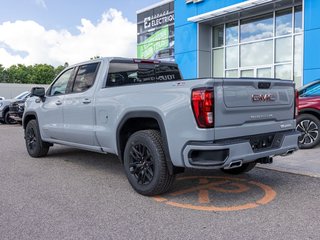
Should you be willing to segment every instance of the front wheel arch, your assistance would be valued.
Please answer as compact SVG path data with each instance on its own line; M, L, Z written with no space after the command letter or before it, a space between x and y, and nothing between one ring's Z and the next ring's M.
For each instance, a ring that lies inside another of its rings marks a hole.
M29 121L33 120L37 120L35 121L39 122L37 116L38 115L34 112L27 112L29 113L25 113L24 117L23 115L22 125L25 130L26 128L26 127Z

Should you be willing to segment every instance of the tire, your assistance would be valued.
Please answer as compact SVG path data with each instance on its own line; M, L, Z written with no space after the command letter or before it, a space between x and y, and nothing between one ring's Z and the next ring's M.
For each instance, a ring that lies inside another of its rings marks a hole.
M124 155L124 168L129 182L135 191L143 195L150 196L161 194L169 190L173 183L176 175L170 175L168 170L164 152L162 139L159 131L153 130L143 130L132 134L126 144Z
M303 114L298 116L296 129L302 133L303 134L299 137L298 142L299 148L304 149L309 149L315 147L320 141L320 136L319 132L320 126L320 120L316 117L314 115L308 114Z
M221 169L222 172L230 174L236 175L248 172L253 169L256 165L256 162L248 162L250 163L245 163L240 167L229 169Z
M6 124L12 124L16 123L15 120L12 119L9 114L9 112L8 110L5 114L4 121Z
M49 143L44 142L42 141L40 133L38 124L36 120L30 120L27 124L25 131L25 141L27 150L30 156L35 158L42 157L46 156L48 152L50 146Z

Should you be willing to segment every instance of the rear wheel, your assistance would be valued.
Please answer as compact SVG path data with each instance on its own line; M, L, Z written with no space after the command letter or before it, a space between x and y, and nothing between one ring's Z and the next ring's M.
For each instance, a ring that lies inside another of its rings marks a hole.
M221 171L223 171L225 173L231 174L235 175L240 174L247 172L248 172L253 169L256 165L256 162L248 162L250 163L245 163L240 167L229 169L221 169Z
M10 117L9 111L8 110L5 114L4 121L6 124L12 124L16 123L15 120Z
M150 196L163 193L169 190L173 183L176 175L170 175L167 166L165 155L164 153L162 139L159 131L153 130L143 130L137 132L130 136L129 140L127 142L124 153L124 166L127 177L132 187L140 194Z
M27 124L25 131L25 141L27 150L30 156L35 157L42 157L47 155L49 148L50 144L43 141L42 141L40 133L38 124L36 120L30 120Z
M297 121L297 125L296 129L302 133L298 140L299 142L299 148L303 149L307 149L312 148L317 145L320 141L319 128L320 130L320 120L316 117L314 115L308 114L303 114L298 116Z

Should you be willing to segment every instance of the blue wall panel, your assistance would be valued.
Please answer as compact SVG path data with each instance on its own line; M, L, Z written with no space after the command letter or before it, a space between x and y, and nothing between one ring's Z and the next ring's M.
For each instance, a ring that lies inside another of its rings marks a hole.
M305 20L304 18L305 27L305 31L312 30L310 29L320 28L320 1L318 0L305 0L304 3L304 12Z
M315 79L320 79L320 49L319 45L320 39L320 19L319 15L320 11L320 0L305 0L304 3L304 45L304 68L303 75L304 85Z
M175 17L175 26L179 26L187 24L191 24L191 23L187 21L187 18L197 15L197 10L194 4L190 4L186 5L185 0L176 0L174 1Z
M305 70L304 73L304 85L308 83L314 81L312 80L320 79L320 68L316 68L318 69Z
M244 0L208 0L204 0L204 1L196 5L197 9L197 15L205 13L219 9L232 5L239 3L244 2Z
M304 65L304 69L311 69L320 68L320 27L319 29L309 30L310 31L305 31L304 40Z
M189 79L196 78L197 76L197 52L195 51L191 51L193 52L189 52L178 54L175 55L176 62L178 63L182 73L184 79Z
M197 24L188 24L186 25L180 26L175 28L175 41L179 40L178 41L175 45L175 54L177 54L185 52L196 51L197 49Z

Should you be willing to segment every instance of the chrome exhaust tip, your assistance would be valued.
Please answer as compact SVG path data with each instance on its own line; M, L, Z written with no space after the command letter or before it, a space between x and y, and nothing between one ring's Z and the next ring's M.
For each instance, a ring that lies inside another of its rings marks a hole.
M237 168L242 166L243 162L242 160L236 160L238 161L233 161L226 167L223 169L228 169Z
M285 156L287 156L293 154L293 153L295 150L296 149L291 149L289 150L285 153L280 155L284 157Z

